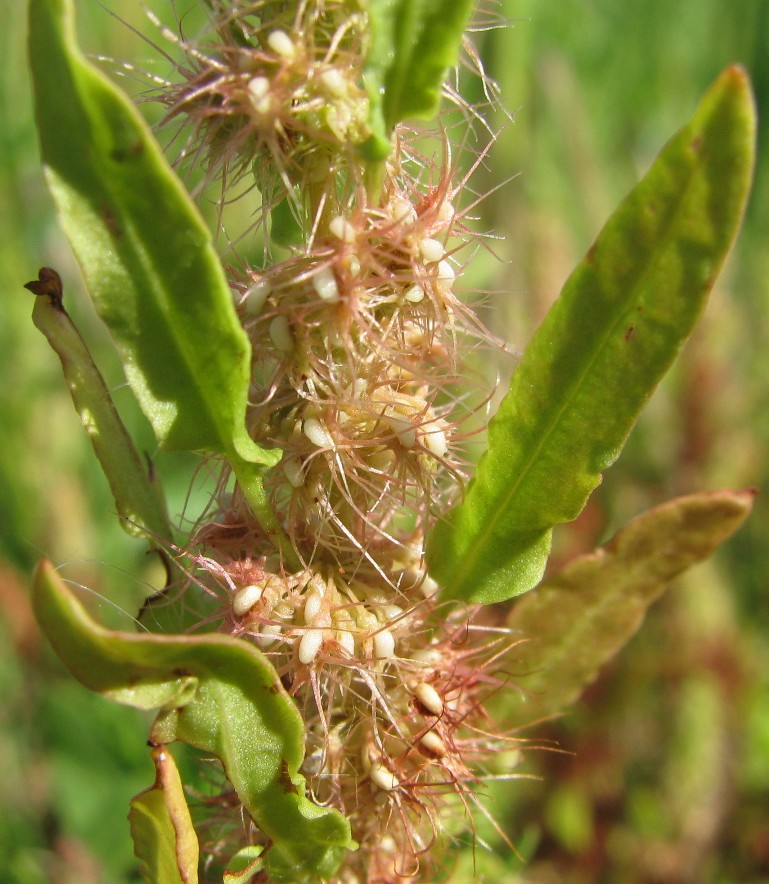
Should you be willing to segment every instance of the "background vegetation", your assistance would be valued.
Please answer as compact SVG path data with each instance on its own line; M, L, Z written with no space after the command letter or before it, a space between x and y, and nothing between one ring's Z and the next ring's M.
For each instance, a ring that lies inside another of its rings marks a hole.
M68 286L68 304L140 440L162 471L177 514L182 514L192 466L186 458L157 456L149 432L125 392L117 362L82 293L77 270L56 225L39 170L25 52L25 3L0 0L2 67L0 75L0 289L3 301L0 317L0 740L0 882L120 882L132 880L131 848L125 816L129 799L152 778L142 717L90 695L62 673L31 621L26 592L28 573L42 553L68 565L67 575L98 591L108 584L136 592L141 581L157 579L140 543L128 540L119 529L109 494L65 391L56 359L30 321L31 296L20 287L45 263L58 268ZM656 605L642 631L569 716L525 734L565 751L528 752L520 771L543 777L505 784L495 812L528 864L525 873L511 850L498 843L499 862L479 859L478 873L513 882L769 882L769 502L763 494L749 523L713 562L692 572ZM505 105L514 114L472 185L480 193L516 175L483 203L478 226L505 238L492 245L501 262L481 251L467 277L474 288L491 290L488 319L519 350L608 214L725 65L740 60L753 77L761 119L769 119L769 1L733 0L726 13L720 0L503 0L501 9L514 27L477 34L489 72L501 83ZM745 227L702 325L640 422L626 450L577 524L558 535L557 561L594 546L640 510L677 494L722 486L766 488L769 469L769 321L769 139L761 128L756 184ZM163 70L157 54L95 0L78 0L81 30L93 52ZM135 0L115 0L109 9L152 34ZM169 12L170 2L154 0L153 9ZM470 880L470 863L457 879Z

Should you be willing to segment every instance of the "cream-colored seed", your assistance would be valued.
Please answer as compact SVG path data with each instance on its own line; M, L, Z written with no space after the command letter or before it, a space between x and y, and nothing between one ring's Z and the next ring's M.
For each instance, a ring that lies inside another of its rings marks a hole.
M303 433L313 444L319 448L333 448L334 444L333 438L331 434L321 421L315 418L308 418L303 423Z
M401 445L405 448L409 449L414 447L417 441L416 430L408 419L388 408L389 413L384 416L384 420L396 436Z
M432 238L425 238L419 242L419 250L422 257L427 263L436 263L443 259L445 252L443 245L440 241Z
M441 655L439 649L432 647L416 650L411 656L411 660L426 667L435 668L441 661Z
M302 664L308 665L314 661L318 654L322 646L324 638L323 630L319 629L310 629L305 632L300 641L298 653L299 659Z
M366 378L357 378L347 388L346 393L352 398L358 398L364 395L368 390L369 384Z
M333 271L330 267L322 267L312 278L312 285L316 292L322 300L330 304L337 303L340 297L339 289L335 275Z
M425 598L430 598L438 592L439 586L435 580L428 575L425 575L424 579L420 585L420 591Z
M455 214L455 210L452 204L448 200L444 200L440 205L437 215L439 221L445 223L451 221Z
M316 592L311 592L306 599L304 610L304 619L306 624L311 624L321 610L322 604L322 596Z
M293 351L294 347L294 343L287 317L283 315L279 315L274 317L269 326L269 336L276 349L284 353L289 353Z
M244 308L246 316L250 318L254 318L260 315L269 294L271 290L271 286L263 279L252 284L246 291L241 302Z
M270 91L270 83L269 79L263 76L258 76L251 79L248 83L247 87L250 94L253 99L258 100L264 97Z
M424 299L425 293L421 285L417 284L413 284L404 294L404 299L409 302L414 304L419 303Z
M400 198L395 198L389 205L390 215L395 222L414 223L417 218L416 210L406 199Z
M288 457L282 463L283 471L292 487L299 488L303 486L305 480L303 468L301 461L295 457Z
M354 255L348 255L344 262L347 269L352 277L356 277L360 274L361 268L360 260Z
M258 645L262 648L266 648L270 646L280 637L282 630L281 626L278 624L267 624L262 627L260 632L255 638Z
M436 283L439 289L444 292L450 292L452 288L456 275L452 266L445 260L438 261L437 270Z
M390 770L380 763L372 764L369 774L370 780L375 786L384 791L392 791L399 786L399 780Z
M425 682L421 682L415 686L413 691L414 695L421 705L434 715L439 716L443 711L443 701L435 688L431 685Z
M340 71L334 68L330 68L320 73L320 78L324 86L328 91L332 95L336 97L344 97L348 91L348 82Z
M391 604L385 604L383 607L383 613L386 619L391 621L400 618L404 612L403 608L397 605Z
M444 757L447 753L447 748L441 737L434 731L429 731L420 737L419 744L431 754L440 757Z
M252 584L241 588L233 595L232 604L233 613L238 617L242 617L252 609L262 597L263 589L260 585Z
M355 641L352 632L340 630L336 634L336 638L339 646L345 653L348 657L353 657L355 653Z
M422 442L429 451L438 458L444 457L448 450L448 445L446 435L439 423L434 421L422 425L421 430Z
M394 855L398 849L395 839L389 835L385 835L380 839L378 847L380 851L384 853L392 854Z
M389 659L394 656L395 646L395 638L389 630L382 630L373 636L374 657L377 659Z
M267 38L267 44L276 54L288 60L293 59L296 54L296 48L290 37L283 30L275 30L270 33Z
M348 219L343 216L336 216L329 222L329 230L331 234L340 240L347 243L354 243L356 234L354 225Z

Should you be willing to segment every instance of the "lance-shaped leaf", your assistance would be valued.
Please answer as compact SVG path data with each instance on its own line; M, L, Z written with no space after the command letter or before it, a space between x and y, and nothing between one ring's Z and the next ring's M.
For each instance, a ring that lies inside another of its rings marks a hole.
M40 292L33 311L33 322L45 336L60 359L65 379L76 410L87 433L110 486L123 527L129 534L171 540L173 533L168 519L164 497L157 477L151 478L117 412L108 389L83 340L60 301L60 281L58 275L47 267L40 271L41 282L45 276L51 281L58 281L59 297ZM26 287L34 287L37 283L29 283Z
M72 0L30 0L29 47L35 94L36 117L46 177L64 228L80 264L90 295L118 345L127 377L160 442L168 449L210 450L227 456L260 525L273 537L289 567L300 566L270 507L261 482L266 469L278 462L281 452L259 448L247 434L245 420L250 373L250 345L235 313L227 280L206 226L137 110L126 96L85 59L75 42Z
M64 227L82 269L89 292L118 345L129 381L163 446L171 449L210 450L226 454L236 451L246 461L274 464L279 455L259 449L247 435L244 422L250 371L249 342L235 315L227 280L205 224L131 101L84 58L76 43L71 0L32 0L30 5L29 50L34 83L37 124L47 181Z
M522 697L508 695L498 711L504 726L518 726L535 722L562 710L575 701L599 670L629 639L642 623L647 607L663 592L669 581L696 563L705 559L737 530L749 513L755 494L751 491L721 491L682 497L650 510L629 523L603 548L578 558L514 605L507 624L521 640L510 664L522 689Z
M286 693L273 667L254 646L222 634L197 637L144 635L110 631L96 624L60 579L50 562L42 561L34 579L33 603L37 619L60 658L81 683L111 699L143 709L161 708L151 733L156 745L181 740L220 759L227 776L247 811L273 843L264 858L273 880L301 881L331 876L346 850L352 846L348 821L334 809L318 807L305 797L305 780L298 771L303 758L303 722L298 710Z
M389 154L391 129L402 120L414 117L431 118L438 109L442 85L447 69L456 63L460 43L474 4L473 0L368 0L369 42L364 74L370 105L370 128L374 134L365 145L365 155L372 160L382 160Z
M171 754L166 747L160 746L151 750L156 770L156 782L152 787L136 796L131 802L129 817L135 853L140 862L140 870L146 884L198 884L199 847L177 767Z
M434 530L427 547L429 572L443 587L444 596L487 603L503 600L530 589L541 578L549 550L552 526L575 518L620 451L640 411L692 329L737 231L748 193L753 165L755 118L748 80L741 67L729 67L707 92L690 123L664 148L645 177L614 213L528 345L509 390L489 428L489 446L464 499Z

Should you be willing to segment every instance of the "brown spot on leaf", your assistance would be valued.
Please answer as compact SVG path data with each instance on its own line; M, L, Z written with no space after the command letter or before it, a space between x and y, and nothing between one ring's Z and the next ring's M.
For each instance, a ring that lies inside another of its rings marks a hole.
M631 339L635 331L635 325L630 325L627 329L624 335L624 340L628 343Z
M110 157L116 162L122 163L140 156L144 150L144 144L140 139L123 147L115 147L111 152Z
M291 779L288 770L288 764L286 760L282 758L281 762L280 781L283 788L287 793L297 794L298 789Z
M108 206L104 206L101 211L101 217L110 234L114 239L118 239L122 237L122 229L118 223L117 218L113 210Z

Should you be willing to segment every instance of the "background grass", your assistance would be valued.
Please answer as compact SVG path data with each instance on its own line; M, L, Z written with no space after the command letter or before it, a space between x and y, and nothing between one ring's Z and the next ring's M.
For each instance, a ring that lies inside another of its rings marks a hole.
M0 0L2 67L0 78L0 207L4 221L0 244L0 416L0 756L5 774L0 781L0 882L132 881L131 847L125 818L129 798L151 780L142 716L91 696L65 676L33 627L26 594L28 574L42 553L69 565L67 575L96 590L155 579L142 547L121 534L107 489L64 390L56 359L30 321L31 297L21 287L44 263L58 268L67 283L68 303L142 446L154 455L154 445L123 384L118 364L81 291L77 269L58 230L40 175L25 57L25 3ZM543 778L506 784L494 812L529 863L524 873L510 849L497 843L499 859L464 864L455 876L461 882L484 872L497 882L761 882L769 879L769 502L760 494L753 519L715 560L687 576L655 607L644 628L569 716L531 733L567 751L528 753L521 770ZM752 73L760 116L769 120L769 1L758 0L641 0L504 0L501 8L513 27L477 35L490 74L499 81L514 123L505 127L473 185L479 192L517 176L484 202L480 226L505 237L494 245L502 263L480 254L469 279L495 291L489 318L519 350L604 220L724 66L738 60ZM761 128L756 183L742 236L714 293L707 315L672 374L652 400L621 458L579 521L558 537L557 560L591 547L643 509L676 494L722 486L766 488L769 444L769 248L769 139ZM92 51L143 65L158 65L156 54L94 0L78 0L81 32ZM191 473L189 460L157 457L177 514ZM148 31L136 0L109 3L110 9ZM152 8L169 14L170 3L154 0Z

